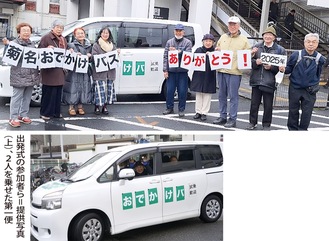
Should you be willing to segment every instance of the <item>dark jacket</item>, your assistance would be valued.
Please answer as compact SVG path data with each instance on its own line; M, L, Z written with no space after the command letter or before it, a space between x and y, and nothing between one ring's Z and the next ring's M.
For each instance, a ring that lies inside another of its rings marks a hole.
M284 21L284 24L287 29L291 32L294 30L294 24L295 18L293 14L289 13L286 17Z
M193 73L192 80L190 86L190 90L192 91L204 93L216 93L216 70L211 70L211 69L209 61L209 57L210 56L206 55L206 71L194 71ZM195 53L203 53L210 52L214 51L215 47L212 47L208 49L203 46L198 48L195 51Z
M297 63L299 52L297 51L291 54L290 58L288 60L285 72L286 74L290 74L289 78L290 82L294 88L305 88L313 86L319 84L321 72L322 72L322 68L325 62L325 59L322 55L317 66L315 59L318 52L316 51L310 56L314 58L307 68L306 59L302 56L309 56L304 48L301 53L301 60Z
M63 87L63 94L62 99L65 104L75 105L78 104L86 104L91 103L92 96L91 87L91 81L88 73L76 73L74 68L74 71L69 71L65 79L65 83ZM84 46L79 41L75 40L73 42L68 44L68 49L73 48L74 52L78 52L83 55L87 55L87 53L91 53L92 49L92 45L91 45L89 40L85 39Z
M264 69L263 65L257 65L256 63L256 59L259 59L262 53L266 52L272 54L285 55L286 53L285 49L281 46L274 42L271 48L265 48L264 43L261 43L254 46L258 48L258 50L252 58L252 69L250 77L250 86L254 87L257 86L265 86L270 88L274 91L276 89L275 84L275 76L278 72L280 67L272 65L270 70L268 70Z
M181 59L182 57L183 51L190 52L192 51L192 42L188 39L184 37L182 39L178 40L174 37L167 41L164 52L163 61L163 72L188 72L188 70L183 68L178 67L169 69L168 55L169 47L175 47L176 49L181 51L178 56L178 63L180 64Z
M116 70L115 68L107 71L100 72L96 72L95 66L93 61L92 67L93 71L92 72L92 77L94 81L98 80L102 80L104 81L109 80L113 80L113 82L116 78ZM101 47L97 41L93 44L92 50L92 54L93 56L95 55L104 54L106 53ZM116 50L116 47L114 43L112 43L113 45L113 50Z
M19 61L17 66L12 66L10 70L10 85L14 87L25 87L32 86L36 85L40 83L40 76L39 71L38 69L26 68L22 68L22 60L23 56L22 55ZM16 39L12 41L24 47L26 47L35 48L34 43L30 41L26 42L23 40L19 38Z
M64 84L65 77L65 73L63 68L49 68L45 69L41 69L42 83L42 84L50 86L60 86ZM38 47L41 48L46 48L51 45L57 48L59 47L59 41L52 32L51 30L50 32L42 37ZM67 43L64 37L65 45L67 47Z

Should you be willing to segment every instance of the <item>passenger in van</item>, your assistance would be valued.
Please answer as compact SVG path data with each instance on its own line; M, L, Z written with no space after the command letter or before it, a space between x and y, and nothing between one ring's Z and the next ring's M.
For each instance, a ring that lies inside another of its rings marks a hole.
M182 57L183 51L190 52L192 51L192 42L184 37L184 25L178 23L175 27L174 34L175 36L167 41L165 48L163 60L163 67L164 77L166 80L167 91L166 96L166 110L162 113L165 115L170 114L174 112L174 95L177 88L179 104L178 105L179 117L184 117L184 113L186 105L187 94L188 88L188 70L180 67L174 68L169 68L169 62L168 51L179 50L179 64Z
M63 68L55 67L57 68L51 68L41 69L42 89L42 95L40 113L40 117L46 121L52 118L62 118L61 112L62 86L63 88L65 77L65 72ZM59 20L55 20L52 24L52 30L41 38L38 48L58 48L67 49L67 41L62 35L64 28L63 22Z
M65 81L63 88L63 93L62 100L65 104L69 104L69 115L74 116L78 113L80 116L86 114L83 108L83 104L90 104L92 96L91 87L91 83L90 78L91 72L88 70L89 73L78 73L73 70L68 72ZM73 33L75 38L72 43L68 43L68 47L72 52L76 52L79 55L88 55L90 63L92 46L89 40L85 36L85 30L82 28L76 28ZM77 111L75 110L77 105Z
M94 94L95 92L94 100L95 108L94 113L98 116L101 112L106 115L110 114L109 113L107 108L107 104L113 104L114 101L116 101L116 96L114 87L114 83L116 76L116 68L101 72L96 72L95 66L93 63L92 72L92 77L94 81ZM112 33L108 27L103 27L100 31L98 35L97 39L93 46L92 51L92 55L104 54L117 49L113 39Z
M211 102L211 98L212 94L216 93L216 70L211 70L209 58L208 53L215 50L214 45L215 39L212 34L205 34L202 40L203 46L196 49L195 53L206 53L206 71L194 71L190 87L190 90L196 92L196 96L195 109L196 113L193 118L196 119L200 119L203 121L207 120L206 116L210 109Z
M170 157L170 162L174 163L178 162L177 156L173 155Z
M152 168L148 165L144 165L139 161L137 162L136 163L134 167L135 175L136 176L140 176L149 175L153 173L153 172Z

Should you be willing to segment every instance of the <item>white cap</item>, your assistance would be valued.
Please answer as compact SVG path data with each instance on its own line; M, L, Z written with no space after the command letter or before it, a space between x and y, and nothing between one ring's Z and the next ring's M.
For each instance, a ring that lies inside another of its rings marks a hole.
M238 17L234 16L233 16L228 19L228 23L232 22L233 23L240 23L240 19Z

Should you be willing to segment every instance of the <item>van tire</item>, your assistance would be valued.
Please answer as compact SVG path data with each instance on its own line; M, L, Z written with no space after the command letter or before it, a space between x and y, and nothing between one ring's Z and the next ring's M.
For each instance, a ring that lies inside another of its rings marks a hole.
M94 213L84 213L79 216L75 221L71 229L72 239L76 241L85 241L94 240L92 241L102 240L105 231L105 227L104 223L102 219L98 214Z
M222 213L222 209L223 207L221 199L217 196L215 195L211 195L207 197L206 197L202 203L201 207L201 211L200 216L199 218L203 221L207 223L216 222L220 217Z

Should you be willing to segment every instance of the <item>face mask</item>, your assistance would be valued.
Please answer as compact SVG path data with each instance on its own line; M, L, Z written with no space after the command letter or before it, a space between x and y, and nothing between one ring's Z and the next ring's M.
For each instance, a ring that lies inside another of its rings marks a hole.
M183 36L179 36L175 35L175 38L179 40L183 38Z

